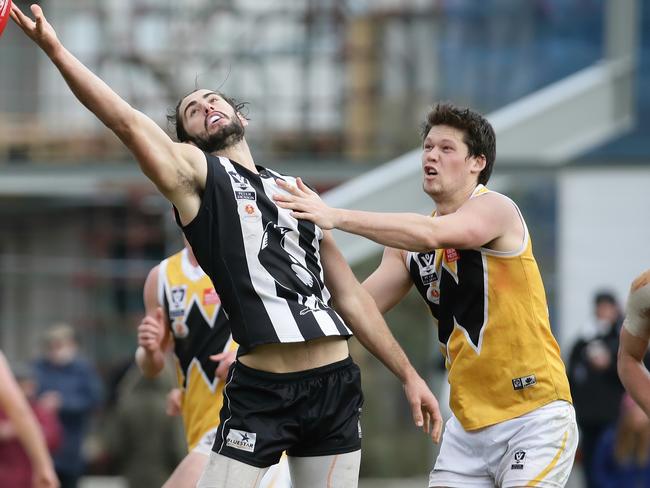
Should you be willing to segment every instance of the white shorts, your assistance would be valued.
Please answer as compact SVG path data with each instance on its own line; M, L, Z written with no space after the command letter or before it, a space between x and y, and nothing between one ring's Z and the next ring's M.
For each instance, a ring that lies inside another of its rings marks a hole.
M215 428L208 431L204 434L196 445L191 451L209 456L212 451L213 444L216 436L217 430L216 426Z
M447 421L438 458L429 478L429 487L470 488L493 487L507 488L529 486L544 488L560 488L565 486L571 471L578 442L578 433L573 406L566 401L555 401L522 416L474 431L465 431L454 415Z

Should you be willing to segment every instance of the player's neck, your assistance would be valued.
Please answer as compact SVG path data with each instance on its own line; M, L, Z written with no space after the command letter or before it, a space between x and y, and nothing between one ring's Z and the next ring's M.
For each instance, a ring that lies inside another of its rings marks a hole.
M463 187L452 193L434 196L433 199L436 205L436 214L438 216L451 214L458 210L472 195L479 183L473 182L469 186Z
M194 255L192 250L188 243L186 246L187 256L190 263L193 267L198 267L199 265L198 261Z
M213 153L213 155L225 157L236 162L240 165L255 173L258 173L250 149L245 139L242 140L233 145Z

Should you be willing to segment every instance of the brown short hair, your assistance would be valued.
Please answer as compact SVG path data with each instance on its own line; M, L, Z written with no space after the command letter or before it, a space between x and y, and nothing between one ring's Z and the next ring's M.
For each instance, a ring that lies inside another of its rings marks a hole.
M490 177L494 165L496 154L496 139L494 130L489 122L480 114L468 108L458 107L448 102L442 102L436 104L428 113L422 127L421 133L423 143L432 127L436 125L446 125L462 131L464 135L463 142L468 146L468 156L475 157L483 155L486 160L486 165L479 175L478 184L486 184Z

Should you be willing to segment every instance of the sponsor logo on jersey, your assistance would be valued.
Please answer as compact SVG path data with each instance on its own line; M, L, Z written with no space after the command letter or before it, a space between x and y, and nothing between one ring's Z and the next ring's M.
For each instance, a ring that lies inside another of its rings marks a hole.
M236 189L235 194L236 199L241 200L256 200L256 193L253 191L237 191Z
M220 300L219 296L216 291L212 288L207 288L203 290L203 296L202 301L203 305L216 305L220 304Z
M536 385L536 378L534 374L522 377L512 379L512 382L514 390L520 390Z
M256 433L252 433L235 429L231 429L228 434L226 440L226 445L236 449L243 450L249 452L253 452L254 450L256 439Z
M513 453L514 462L511 466L511 470L523 470L524 466L524 462L526 454L526 452L522 450L518 450Z
M458 261L459 257L457 250L452 248L453 249L445 249L445 258L448 263Z

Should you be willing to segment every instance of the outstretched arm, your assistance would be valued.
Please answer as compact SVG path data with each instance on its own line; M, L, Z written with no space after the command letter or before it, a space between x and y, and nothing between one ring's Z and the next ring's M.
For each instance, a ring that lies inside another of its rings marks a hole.
M149 273L145 282L143 294L145 309L145 315L138 327L138 347L136 351L136 361L143 374L148 377L153 377L161 372L165 364L165 354L171 343L171 336L168 324L158 298L159 266L155 266Z
M310 221L324 229L335 228L365 237L383 245L400 249L423 252L441 248L472 249L484 246L502 237L512 228L515 220L520 227L518 213L513 204L501 195L488 193L467 201L454 213L434 218L412 213L382 213L333 208L324 203L317 194L298 179L296 187L282 180L277 181L279 186L284 188L289 194L275 194L274 198L280 207L293 210L292 215L296 218Z
M32 5L31 10L34 20L27 16L14 4L10 15L14 22L43 50L60 72L73 93L79 100L85 106L110 129L115 133L136 158L146 176L156 185L163 195L176 205L184 221L189 221L195 214L199 205L199 197L190 198L193 187L200 188L204 186L206 172L203 153L192 145L174 143L164 131L152 120L133 108L67 50L59 40L54 29L47 21L39 5Z
M320 248L326 283L332 295L336 310L340 313L359 341L393 373L401 380L417 426L422 427L425 432L430 433L435 442L439 441L442 425L442 421L437 400L424 381L418 374L411 364L403 350L392 335L372 298L359 283L335 244L330 232L326 232Z
M16 434L28 455L34 469L33 480L35 488L58 488L59 483L54 470L52 460L48 451L43 434L27 401L19 388L3 354L0 351L0 400L0 407L8 416L15 430Z

